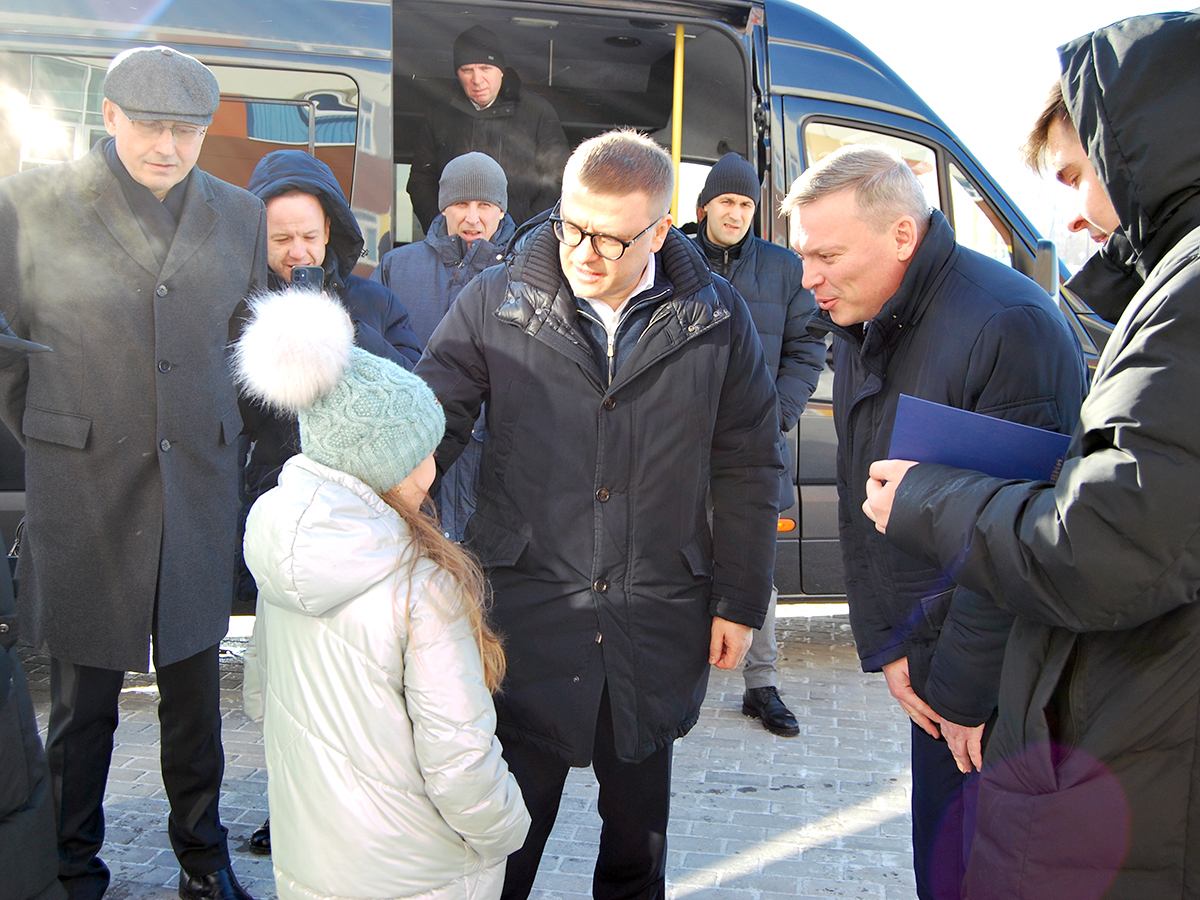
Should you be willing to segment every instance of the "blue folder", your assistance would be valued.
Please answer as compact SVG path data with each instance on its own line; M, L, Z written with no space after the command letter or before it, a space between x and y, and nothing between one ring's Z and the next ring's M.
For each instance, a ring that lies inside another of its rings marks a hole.
M999 478L1048 481L1052 483L1057 480L1071 440L1070 436L901 394L898 403L889 454L889 458L942 464L981 472Z

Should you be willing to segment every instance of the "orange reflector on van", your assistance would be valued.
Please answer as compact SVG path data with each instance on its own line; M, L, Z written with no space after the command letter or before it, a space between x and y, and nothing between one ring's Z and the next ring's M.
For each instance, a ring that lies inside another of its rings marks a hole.
M797 522L793 519L785 517L780 517L778 520L777 531L780 533L787 533L795 531L797 527Z

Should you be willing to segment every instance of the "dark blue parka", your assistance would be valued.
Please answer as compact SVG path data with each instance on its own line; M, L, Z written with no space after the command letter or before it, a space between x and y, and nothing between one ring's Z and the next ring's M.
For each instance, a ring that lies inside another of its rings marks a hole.
M712 616L758 628L762 623L771 591L780 467L775 392L746 306L724 280L713 277L691 240L672 228L656 258L654 287L629 300L632 308L652 310L620 343L612 382L597 356L559 262L559 243L544 224L512 261L481 273L463 292L435 332L416 370L438 394L447 415L447 435L436 455L442 471L460 452L485 399L489 437L484 446L478 509L467 526L467 541L486 567L495 595L492 615L507 644L508 674L496 701L501 738L526 742L578 766L590 762L602 690L610 694L617 756L638 762L692 728L705 694Z
M790 450L782 436L794 428L817 384L824 366L826 351L824 340L808 331L806 326L817 310L813 293L802 286L803 268L799 257L791 251L756 237L751 231L734 247L721 247L708 240L705 222L701 221L696 239L713 271L727 279L746 301L762 344L768 371L774 374L778 397L782 455L785 468L780 487L780 512L794 505Z
M841 329L823 313L815 320L833 332L834 416L838 437L839 529L852 627L864 671L877 671L890 662L907 656L913 689L940 714L961 725L982 725L995 709L1000 669L1012 616L956 584L940 567L895 549L862 512L870 463L887 457L900 393L1067 434L1075 425L1086 388L1086 370L1077 339L1049 296L1027 277L958 244L944 216L936 211L896 293L866 325Z
M480 238L467 244L460 236L447 234L445 215L439 213L430 226L429 232L422 241L395 248L384 255L370 278L394 291L409 311L411 326L422 346L427 343L434 330L464 287L484 269L497 264L503 259L503 250L515 232L515 226L510 216L504 214L493 237L489 240Z

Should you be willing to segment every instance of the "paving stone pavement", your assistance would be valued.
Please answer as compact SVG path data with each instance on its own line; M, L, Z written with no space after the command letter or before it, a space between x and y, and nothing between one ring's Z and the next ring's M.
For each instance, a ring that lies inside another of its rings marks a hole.
M741 712L742 676L713 669L699 724L675 746L667 872L669 900L860 898L864 900L895 900L915 897L911 860L909 722L889 696L881 675L864 675L859 669L846 615L786 617L778 619L781 693L801 724L798 738L775 737ZM129 674L120 701L121 718L105 802L107 833L102 856L114 874L106 900L165 900L176 897L178 869L164 829L168 808L158 766L156 691L153 676ZM221 668L226 767L221 809L240 882L259 900L275 899L271 861L248 853L246 841L266 815L266 771L261 731L243 714L240 695L242 638L229 638L222 645ZM597 784L590 769L573 769L532 896L536 900L583 900L588 897L600 828L596 807ZM27 652L25 666L44 735L49 705L48 660Z

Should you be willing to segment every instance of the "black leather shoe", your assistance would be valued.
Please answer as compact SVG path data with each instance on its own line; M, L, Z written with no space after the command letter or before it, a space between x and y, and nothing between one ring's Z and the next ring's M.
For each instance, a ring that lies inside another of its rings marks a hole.
M231 867L200 877L189 876L181 869L178 893L181 900L255 900L239 883Z
M271 853L270 832L270 820L269 816L260 827L253 832L248 842L248 847L251 853L262 855L268 855Z
M796 718L783 703L775 686L747 689L743 696L742 711L745 715L760 719L765 729L774 734L786 737L793 737L799 735L799 726Z

